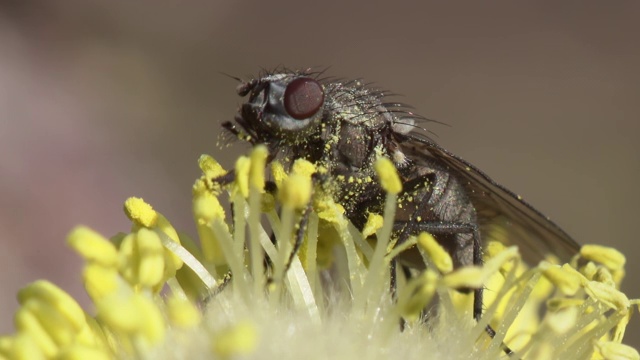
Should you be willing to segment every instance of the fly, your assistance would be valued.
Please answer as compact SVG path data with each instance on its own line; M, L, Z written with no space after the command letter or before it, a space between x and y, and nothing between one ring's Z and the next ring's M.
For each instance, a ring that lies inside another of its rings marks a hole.
M536 263L550 253L565 261L578 252L579 246L565 231L514 193L496 182L478 168L442 147L428 137L420 123L432 121L415 114L405 104L385 101L385 92L370 87L357 80L347 81L322 78L322 73L281 69L240 84L236 90L239 95L247 98L235 118L235 122L226 122L222 126L236 136L253 144L265 144L273 158L290 165L295 159L302 158L324 166L330 179L343 182L334 188L334 200L343 206L350 221L361 229L369 212L381 213L385 194L379 184L361 180L375 177L374 162L380 156L388 157L394 162L403 183L394 227L401 242L424 231L429 232L450 253L456 267L482 264L482 238L491 226L500 225L506 232L506 245L518 244L526 262ZM482 312L482 289L474 289L474 318L480 319Z

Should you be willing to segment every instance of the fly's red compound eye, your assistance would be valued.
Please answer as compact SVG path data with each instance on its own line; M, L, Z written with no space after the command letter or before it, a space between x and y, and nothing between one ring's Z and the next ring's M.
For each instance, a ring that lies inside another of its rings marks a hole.
M322 107L324 100L324 92L321 85L316 80L309 78L298 78L287 85L284 95L284 108L291 117L298 120L306 119L314 115Z

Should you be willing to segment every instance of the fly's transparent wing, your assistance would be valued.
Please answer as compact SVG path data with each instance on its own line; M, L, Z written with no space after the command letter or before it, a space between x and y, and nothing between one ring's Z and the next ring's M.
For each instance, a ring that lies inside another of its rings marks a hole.
M530 264L536 264L550 254L554 255L564 262L568 260L579 251L579 245L563 230L547 217L523 200L517 195L496 182L478 168L426 138L410 134L402 136L404 140L400 144L407 155L419 163L419 156L430 156L442 162L454 174L461 179L476 209L482 236L486 237L491 231L504 231L504 235L496 238L507 245L517 245L525 261Z

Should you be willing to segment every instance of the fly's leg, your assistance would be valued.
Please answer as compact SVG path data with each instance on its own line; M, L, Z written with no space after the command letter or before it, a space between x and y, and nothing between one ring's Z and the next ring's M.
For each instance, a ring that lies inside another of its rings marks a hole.
M297 227L296 236L293 249L289 256L287 263L286 262L284 273L288 271L291 265L294 258L299 251L301 247L304 240L304 236L306 232L309 219L312 209L311 202L306 207L302 213L300 220ZM312 182L315 184L326 182L328 179L328 175L323 174L317 173L312 174Z
M223 276L223 282L217 287L206 294L203 300L206 303L212 298L222 292L231 281L232 279L232 274L230 270ZM212 183L218 184L222 186L228 185L235 181L236 177L235 173L233 171L219 177L212 179ZM277 188L274 182L270 181L265 181L265 191L273 195L276 192ZM272 261L268 256L264 256L264 263L265 271L272 267ZM232 219L235 215L232 201L230 205L231 217ZM275 234L272 233L270 237L271 241L275 243Z
M473 264L480 267L483 263L480 238L480 233L477 225L473 224L458 223L426 222L424 223L415 223L412 227L412 233L427 232L436 235L440 234L445 235L467 234L471 234L473 238ZM483 288L474 289L473 318L477 321L482 317L483 295Z
M390 274L390 287L389 292L390 290L391 297L394 301L397 300L397 262L394 257L394 259L391 259L389 268Z
M232 274L229 270L224 276L221 283L216 286L215 288L211 289L205 294L201 297L201 299L202 303L206 304L214 297L221 293L227 286L231 281L232 279Z
M304 240L304 236L312 208L310 203L303 212L300 220L297 225L297 229L293 248L287 260L284 271L285 274L289 269L295 256L299 251ZM214 182L223 185L227 185L231 183L235 180L235 172L231 172L212 180ZM265 184L265 191L274 195L277 190L275 183L271 181L267 181ZM272 260L265 256L265 265L268 269L272 264ZM275 234L272 233L271 238L272 242L275 243ZM267 282L272 282L274 279L268 279ZM230 208L233 212L233 207Z
M434 235L444 235L471 234L473 239L473 264L480 267L483 263L479 228L476 224L460 223L432 222L426 222L418 223L414 222L402 224L397 222L396 226L401 225L402 231L399 242L406 241L410 233L415 234L421 232L427 232ZM483 304L483 288L474 289L473 316L476 321L480 320L482 316ZM486 325L485 332L493 339L497 333L490 325ZM507 355L511 356L515 353L504 343L500 346Z
M297 232L296 230L294 245L292 250L290 253L285 266L283 274L286 274L290 268L293 261L300 249L304 240L304 236L308 222L311 211L312 210L311 205L308 205L303 212L300 220L297 225ZM273 264L273 260L270 260L268 256L266 256L265 259L270 268ZM277 241L273 232L271 238L272 243L276 243ZM271 283L275 280L271 276L267 280L267 284Z
M390 260L390 265L389 269L390 273L390 287L389 292L390 290L391 297L394 302L397 301L397 270L398 264L395 258ZM412 278L412 274L408 266L401 265L400 268L404 276L404 278L408 280ZM406 322L404 318L400 317L399 324L401 332L402 330L403 332L406 326Z
M202 298L203 303L207 303L214 297L221 293L227 286L231 282L233 275L230 269L224 276L222 282L216 288L212 289L206 294ZM212 183L217 183L221 185L227 185L231 183L235 180L235 172L230 172L222 176L212 179ZM231 210L233 213L233 206L231 206Z
M311 205L308 205L303 212L297 228L294 246L290 254L287 262L285 266L284 273L288 271L293 261L295 256L299 251L304 239L304 236L309 219L310 214L312 209Z
M221 176L215 178L211 180L213 184L214 183L224 186L231 184L235 180L236 176L235 172L231 171Z

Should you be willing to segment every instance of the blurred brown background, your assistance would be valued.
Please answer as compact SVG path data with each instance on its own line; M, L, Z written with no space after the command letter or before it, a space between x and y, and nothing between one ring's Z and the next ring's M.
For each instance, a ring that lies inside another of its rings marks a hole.
M133 195L144 197L181 229L194 234L190 213L190 186L199 173L196 161L201 152L227 157L226 164L243 149L230 154L215 147L220 122L232 119L240 100L234 93L236 83L218 72L244 77L281 64L291 67L330 66L329 74L341 77L360 77L405 96L398 100L414 105L419 113L453 126L432 125L441 144L483 169L553 218L580 242L610 244L625 252L629 259L626 292L640 298L637 227L640 213L640 148L639 135L640 95L640 1L546 1L526 2L503 1L416 2L268 1L105 1L92 0L4 1L0 3L0 263L0 334L12 331L12 313L16 310L15 292L29 281L46 277L81 298L80 261L64 244L66 234L75 224L88 224L108 236L129 226L121 210L123 199ZM640 319L634 317L626 343L640 346Z

